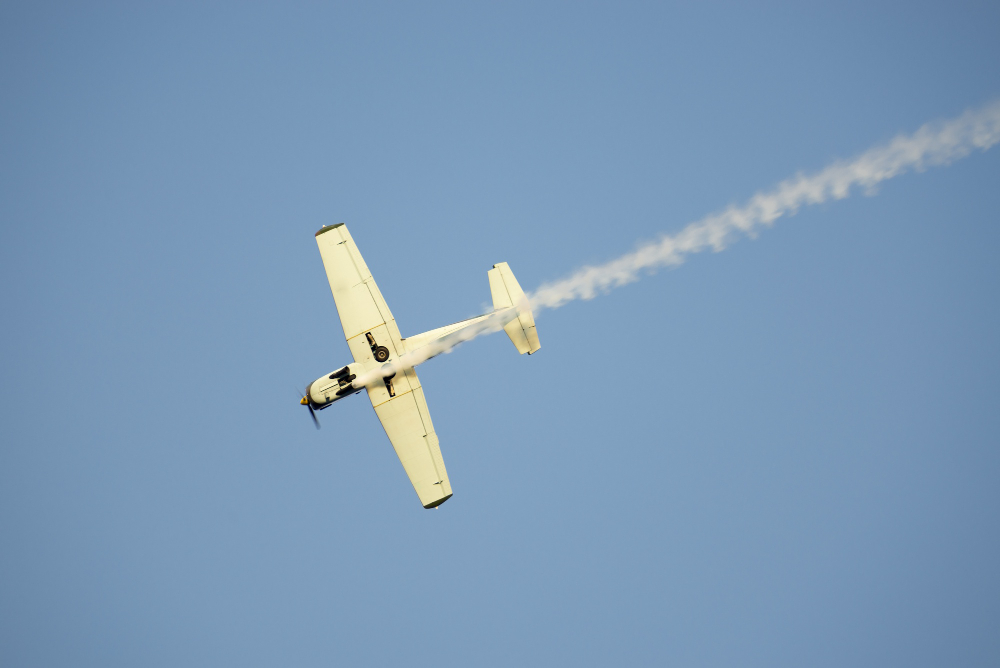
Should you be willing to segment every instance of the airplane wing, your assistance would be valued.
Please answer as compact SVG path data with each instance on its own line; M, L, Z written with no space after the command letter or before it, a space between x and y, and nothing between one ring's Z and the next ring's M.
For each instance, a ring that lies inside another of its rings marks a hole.
M388 349L390 359L394 359L406 352L394 319L345 225L324 226L315 234L346 339L355 361L364 366L366 371L380 367L383 362L376 361L376 350L381 347ZM429 508L440 505L453 494L419 379L414 369L408 369L379 385L366 388L370 400L423 506Z

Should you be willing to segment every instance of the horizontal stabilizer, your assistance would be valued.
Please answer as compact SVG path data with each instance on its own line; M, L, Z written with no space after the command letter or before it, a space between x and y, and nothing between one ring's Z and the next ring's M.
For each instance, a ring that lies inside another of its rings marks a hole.
M540 349L540 345L529 303L507 263L495 264L488 274L494 309L499 310L514 307L519 316L509 322L503 327L520 354L532 354Z

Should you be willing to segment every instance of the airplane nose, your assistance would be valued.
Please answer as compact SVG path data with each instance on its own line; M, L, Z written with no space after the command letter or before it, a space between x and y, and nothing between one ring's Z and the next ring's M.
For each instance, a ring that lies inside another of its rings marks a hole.
M309 401L307 396L303 396L299 403L302 405L308 405Z

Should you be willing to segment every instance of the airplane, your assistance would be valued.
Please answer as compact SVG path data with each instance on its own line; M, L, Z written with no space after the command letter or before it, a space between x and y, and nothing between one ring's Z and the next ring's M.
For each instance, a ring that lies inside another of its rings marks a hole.
M520 354L532 354L541 349L529 303L506 262L493 265L488 274L494 310L488 313L403 339L383 297L345 224L322 226L315 236L347 342L355 361L309 383L300 404L308 407L315 425L320 428L315 411L325 410L337 401L365 390L382 425L423 507L429 509L438 507L452 496L452 490L423 390L414 367L487 329L504 329Z

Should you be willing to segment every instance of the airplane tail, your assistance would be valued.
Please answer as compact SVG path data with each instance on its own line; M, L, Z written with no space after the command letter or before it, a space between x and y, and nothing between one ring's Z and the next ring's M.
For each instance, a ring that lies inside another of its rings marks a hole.
M512 320L503 327L505 331L520 354L532 354L540 350L540 345L529 303L507 263L495 264L488 274L494 310L513 307L517 309L518 317Z

